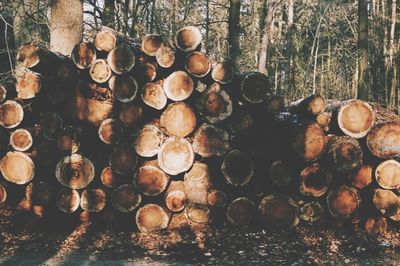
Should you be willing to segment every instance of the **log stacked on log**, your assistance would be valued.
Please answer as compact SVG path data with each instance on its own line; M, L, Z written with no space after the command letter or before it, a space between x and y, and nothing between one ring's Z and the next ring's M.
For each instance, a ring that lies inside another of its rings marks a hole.
M287 229L295 227L299 222L313 223L331 220L354 221L353 217L363 217L367 232L382 233L387 227L386 217L395 222L400 220L400 164L396 156L400 156L400 117L374 104L358 100L338 101L328 100L317 93L289 104L282 96L272 94L268 77L258 72L236 73L230 62L215 62L201 50L202 36L196 27L189 26L178 30L172 42L157 34L147 35L141 43L103 26L91 42L80 42L72 49L70 58L61 56L33 43L23 45L18 51L17 58L20 69L14 91L1 85L0 126L5 129L0 132L1 169L0 203L16 198L21 199L20 207L44 216L55 209L63 213L81 212L80 219L114 219L117 225L123 220L143 231L166 229L171 219L177 217L190 225L228 222L234 225L259 224L272 228ZM15 185L27 187L24 199L18 198Z

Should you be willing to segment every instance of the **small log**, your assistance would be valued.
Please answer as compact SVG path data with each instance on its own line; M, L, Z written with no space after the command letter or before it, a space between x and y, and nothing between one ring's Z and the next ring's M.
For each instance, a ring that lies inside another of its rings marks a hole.
M142 199L140 194L137 193L132 185L127 184L123 184L113 190L111 197L111 201L114 208L121 212L130 212L136 209L140 204Z
M385 217L370 217L366 220L365 224L365 228L366 232L370 235L381 235L387 232L388 226L388 225L387 221Z
M251 103L259 103L264 101L271 93L271 86L269 82L267 77L263 74L259 72L252 72L245 74L241 81L240 87L241 89L241 93L244 99Z
M348 177L352 185L353 186L358 189L362 189L366 187L373 182L373 174L372 167L368 165L363 164L360 168L349 174Z
M22 73L24 74L18 76L17 79L15 86L18 98L21 99L25 100L35 98L37 94L38 94L41 88L41 76L38 74L30 71L26 71Z
M77 43L74 47L71 53L71 58L75 66L80 69L88 69L96 59L97 57L95 47L92 43L82 41L82 42Z
M121 142L123 138L124 132L123 134L122 126L117 120L110 118L108 118L101 123L99 128L98 131L98 135L101 141L106 144L117 144Z
M158 153L158 162L161 169L168 174L172 175L176 175L183 172L189 170L193 163L194 159L194 154L192 146L187 140L183 138L179 138L171 137L172 138L167 138L161 147Z
M0 204L4 203L5 201L6 203L7 197L7 191L5 186L1 184L0 185Z
M91 77L95 82L100 83L104 83L108 81L111 77L112 75L112 71L110 67L105 59L96 59L92 64L90 68L89 73Z
M166 205L169 210L173 212L178 212L184 209L186 204L185 186L183 181L171 181L171 182L165 195L165 199Z
M193 76L199 78L205 77L210 71L211 69L211 62L209 58L206 54L203 53L198 51L194 51L186 56L185 61L185 69Z
M16 101L8 100L4 102L4 103L0 105L0 125L5 128L10 129L17 127L22 121L24 116L24 112L22 106L18 103Z
M137 211L136 216L136 223L139 231L145 232L164 229L167 228L170 220L170 216L163 208L158 205L154 204L147 204L142 207Z
M398 216L398 212L400 204L400 200L398 196L392 191L383 189L377 189L374 191L373 202L374 206L383 214L388 216L392 219L394 220L399 217Z
M14 150L23 152L31 148L33 143L33 139L31 134L28 130L20 128L12 132L10 136L10 144L11 146Z
M263 225L274 228L283 229L288 229L296 227L300 221L299 216L299 208L293 199L285 195L277 194L272 194L262 198L258 208L258 213L261 221Z
M41 135L46 139L51 141L56 140L57 136L61 130L63 126L63 122L61 116L58 114L54 112L50 112L46 113L41 113L40 116L40 123L39 121Z
M134 176L134 183L136 186L144 195L152 197L160 195L167 188L170 178L170 176L161 170L156 159L145 163L139 167Z
M56 168L55 174L58 181L63 185L69 188L74 189L79 189L84 188L92 182L94 178L95 174L95 168L92 162L87 158L79 154L73 154L63 158L57 163Z
M274 161L271 165L269 169L269 175L271 180L275 185L282 186L286 186L289 184L293 177L291 166L287 163L283 161Z
M345 185L339 187L330 191L327 197L327 203L328 209L332 216L334 217L343 219L348 218L358 209L361 203L361 199L359 194L357 190L353 188L349 187Z
M114 73L119 74L119 75L124 74L130 71L134 67L136 60L134 50L130 45L122 44L123 45L119 45L113 49L108 53L107 60L108 65Z
M79 134L78 130L70 126L66 126L58 133L57 140L57 146L61 153L66 154L71 154L76 153L79 149L80 145Z
M208 194L208 204L213 207L222 208L226 206L228 199L226 194L224 191L215 189L212 189Z
M217 83L212 84L207 90L202 93L198 100L196 104L196 109L208 122L213 123L217 123L222 121L232 115L233 109L233 104L231 98L222 87Z
M126 127L134 127L140 123L142 119L143 115L143 109L141 105L131 102L130 103L126 103L121 105L118 116L119 120L125 128Z
M109 86L112 91L113 91L115 98L119 101L123 103L129 102L134 100L138 91L139 91L139 86L137 82L133 77L125 75L119 75L121 76L116 76L112 77L109 81Z
M8 182L14 183L18 185L22 185L27 183L32 180L35 174L35 166L31 158L25 154L21 152L7 152L5 156L1 159L0 164L0 169L3 176Z
M158 154L160 148L165 138L163 133L156 125L150 124L146 124L136 133L134 135L134 141L135 149L138 154L143 157L152 157Z
M104 168L101 173L101 180L102 184L106 187L112 188L117 186L121 184L122 180L122 176L117 174L112 170L111 166L108 166Z
M156 54L158 50L163 44L164 41L163 40L162 36L157 34L147 34L143 39L141 46L142 51L147 55L150 56L156 56Z
M187 202L192 203L196 203L204 205L208 204L208 191L210 186L209 181L209 169L207 164L198 162L195 162L189 172L185 173L184 180L185 191Z
M80 204L80 196L77 190L73 189L65 188L60 191L57 194L56 198L56 202L58 209L66 213L72 213L76 211L79 208Z
M192 79L186 72L182 71L175 71L167 77L164 81L163 88L165 93L167 97L173 101L182 101L188 98L192 94L194 87L194 83Z
M233 150L226 154L221 166L221 170L225 178L228 183L234 186L240 187L246 185L252 178L254 174L254 163L250 157L245 153L243 153L238 150Z
M330 127L331 119L331 113L326 112L322 112L316 116L315 120L325 131L329 131Z
M226 211L226 215L227 219L231 224L236 225L242 225L249 224L252 220L254 217L256 211L256 207L254 202L249 199L245 197L241 197L232 201L229 205Z
M275 115L281 112L286 112L287 110L285 97L278 95L273 95L269 97L268 97L266 101L266 109L269 114L274 115Z
M109 162L113 170L114 171L119 174L123 175L131 173L136 167L137 165L137 155L136 155L134 147L132 145L125 143L120 143L115 147L110 155Z
M231 83L235 76L235 71L231 63L229 62L218 62L213 68L212 73L211 71L211 76L214 81L219 83L222 84L226 84Z
M28 68L34 71L42 74L45 73L47 74L52 72L57 64L65 58L52 52L43 46L38 45L33 43L27 43L20 46L17 52L16 59L17 64L23 67Z
M330 135L327 146L327 151L324 159L326 164L333 170L340 172L348 172L360 168L362 164L363 160L363 152L361 147L357 140L352 137L348 136L336 136Z
M157 83L148 83L143 87L141 96L144 103L153 108L158 109L156 110L161 110L166 106L167 102L167 98L161 85Z
M229 134L223 129L217 127L211 124L203 123L197 130L194 135L193 143L192 144L194 152L204 157L223 156L228 151L230 146L229 141Z
M326 105L326 103L324 97L318 94L314 94L303 99L298 100L290 104L289 107L290 112L305 116L310 116L314 117L320 114L325 111Z
M173 49L170 45L166 44L164 44L160 46L156 53L156 60L158 64L159 65L163 68L169 68L173 66L175 62L175 54Z
M312 165L307 167L301 171L300 176L300 193L306 196L319 197L323 195L327 192L328 188L331 183L332 179L332 174L328 172L324 169L320 167L319 163L315 163Z
M98 188L99 189L87 189L82 192L81 197L80 205L83 210L89 212L99 212L103 210L106 204L106 194L103 190Z
M324 209L322 205L318 202L316 201L312 201L307 203L300 207L300 219L308 223L314 223L320 221L324 213Z
M391 159L383 162L376 167L375 173L375 177L377 182L382 188L387 189L399 189L400 187L400 163L395 160Z
M211 212L210 208L206 205L195 203L193 203L188 205L185 209L185 215L189 223L198 224L207 224L210 222L210 218Z
M160 118L160 124L161 128L164 132L170 136L184 137L188 135L195 129L196 125L196 117L191 107L187 104L183 102L178 102L169 104L165 111L162 114ZM183 124L182 121L186 121Z
M174 42L176 47L180 50L187 53L187 52L191 52L197 49L201 44L202 40L202 36L200 31L197 27L191 26L187 26L182 28L177 31L174 37Z

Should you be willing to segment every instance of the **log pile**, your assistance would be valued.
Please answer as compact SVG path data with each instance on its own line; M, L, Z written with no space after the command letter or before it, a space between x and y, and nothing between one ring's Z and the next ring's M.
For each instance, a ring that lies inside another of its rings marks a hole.
M258 72L236 73L229 62L215 62L201 50L202 37L198 28L189 26L178 30L172 42L157 34L147 35L140 44L106 27L101 28L91 42L79 42L73 49L69 58L32 42L21 46L16 57L20 69L15 86L2 86L0 112L1 162L0 203L17 202L20 209L32 211L42 217L73 216L85 220L108 220L120 225L122 220L142 231L165 229L175 219L188 224L210 225L228 222L234 225L257 224L272 228L289 229L301 223L364 224L368 233L379 233L385 231L389 221L400 220L400 129L400 117L374 104L358 100L338 101L324 99L321 95L312 95L289 104L282 96L272 94L268 77Z

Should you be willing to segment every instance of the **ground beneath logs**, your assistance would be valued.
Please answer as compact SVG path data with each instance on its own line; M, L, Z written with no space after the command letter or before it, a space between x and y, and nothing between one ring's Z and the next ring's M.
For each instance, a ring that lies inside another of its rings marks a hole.
M197 228L187 228L159 233L139 233L132 230L121 230L91 223L77 223L72 225L48 224L42 219L16 211L8 206L0 206L0 265L7 265L161 265L187 265L193 264L216 265L307 265L343 265L347 264L376 265L398 265L400 258L400 236L399 229L392 228L386 235L378 237L367 236L363 230L329 230L322 228L302 226L290 232L274 232L252 227L237 228L228 226L213 229Z

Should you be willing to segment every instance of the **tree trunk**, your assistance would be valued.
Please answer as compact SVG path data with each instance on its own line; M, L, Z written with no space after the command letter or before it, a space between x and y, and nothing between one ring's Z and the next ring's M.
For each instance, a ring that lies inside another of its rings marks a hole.
M369 82L369 66L368 43L368 0L359 0L358 5L358 38L359 60L359 68L358 85L357 98L364 100L369 100L372 94Z
M261 43L261 47L259 57L259 62L258 71L266 75L268 75L267 70L267 65L266 67L267 61L268 51L270 39L270 31L274 12L275 6L275 5L274 1L269 1L268 6L268 12L265 21L264 31Z
M240 44L239 38L240 28L240 11L241 1L239 0L230 0L229 17L228 25L229 29L229 39L228 37L229 45L229 58L231 61L236 72L239 72L239 66Z
M103 13L101 17L102 21L102 25L113 28L115 27L115 7L114 0L105 0L104 2L104 6ZM128 12L128 10L125 10L125 12Z
M82 40L83 22L83 0L56 0L51 6L50 34L50 44L53 51L58 52L64 55L70 55L72 50L76 43L80 42Z

